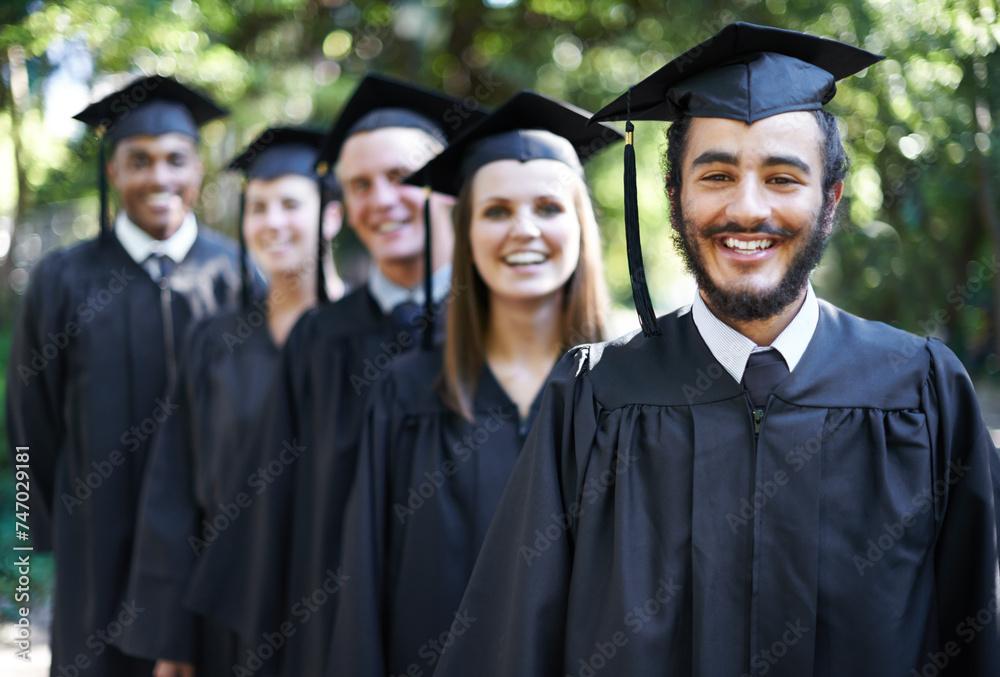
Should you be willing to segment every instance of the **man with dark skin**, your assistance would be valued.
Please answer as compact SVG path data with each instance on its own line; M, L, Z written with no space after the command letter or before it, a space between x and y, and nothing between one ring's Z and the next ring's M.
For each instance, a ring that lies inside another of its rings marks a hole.
M227 238L200 227L193 214L204 172L197 150L198 125L225 113L206 98L166 77L143 78L84 110L77 118L105 129L112 156L102 169L120 196L121 208L113 224L103 224L98 238L47 255L36 267L22 306L12 345L7 398L8 441L17 462L29 464L31 537L36 550L53 549L57 565L53 623L51 675L149 676L154 663L123 654L116 645L124 630L146 610L125 595L139 494L151 438L178 408L168 393L176 371L176 349L190 321L207 314L237 307L240 293L239 249Z
M555 369L532 430L489 531L459 612L466 623L453 625L436 673L439 677L519 675L777 675L982 676L1000 674L997 519L1000 465L965 369L943 344L849 315L816 298L808 279L830 236L848 165L835 122L821 107L833 97L836 81L877 62L878 57L845 44L788 31L734 23L641 82L592 118L669 120L666 182L677 246L700 287L692 305L655 319L642 273L634 193L625 195L632 282L643 331L611 342L579 347Z

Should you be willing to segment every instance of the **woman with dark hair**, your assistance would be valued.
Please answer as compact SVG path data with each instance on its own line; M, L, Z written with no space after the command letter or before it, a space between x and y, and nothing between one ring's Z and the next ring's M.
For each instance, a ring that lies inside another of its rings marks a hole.
M235 473L252 441L250 430L265 408L277 368L280 348L299 316L318 302L343 293L343 284L328 261L323 275L319 252L341 227L340 203L328 201L314 169L322 134L299 128L269 128L229 165L245 173L246 183L242 198L240 239L244 261L243 311L216 315L194 325L188 332L175 390L170 395L167 415L152 446L151 459L143 487L128 597L142 612L126 630L122 644L125 652L157 661L153 677L228 674L240 657L235 633L188 610L182 602L189 577L202 553L256 496L245 475ZM270 280L266 298L254 293L256 282L248 253Z
M433 190L459 197L454 210L455 247L445 346L400 357L373 389L363 432L357 473L346 513L342 551L343 588L337 594L338 607L327 674L371 676L430 673L449 638L475 620L463 617L458 607L490 520L530 427L546 377L562 353L574 344L602 340L606 295L598 229L581 162L622 135L609 126L586 126L589 113L531 92L521 92L413 175L415 184L427 182Z

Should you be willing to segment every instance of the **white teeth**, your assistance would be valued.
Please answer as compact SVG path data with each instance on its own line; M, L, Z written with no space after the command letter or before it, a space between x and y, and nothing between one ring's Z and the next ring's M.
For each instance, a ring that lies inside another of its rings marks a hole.
M377 232L382 233L389 233L402 228L407 225L408 222L398 221L388 221L376 227Z
M542 254L537 252L518 252L504 257L504 261L510 265L527 265L543 263L547 258Z
M775 243L770 240L756 240L746 241L731 237L724 240L724 245L728 248L747 253L752 253L760 250L770 248Z
M154 207L167 207L174 197L173 193L159 192L147 196L146 202Z

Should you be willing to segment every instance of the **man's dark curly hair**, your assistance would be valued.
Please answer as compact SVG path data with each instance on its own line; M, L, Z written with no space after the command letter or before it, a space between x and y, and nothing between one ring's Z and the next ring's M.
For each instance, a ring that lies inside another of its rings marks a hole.
M816 109L813 113L819 126L824 142L821 151L824 164L823 177L823 193L828 194L834 185L844 180L850 165L834 116L826 111ZM666 186L669 192L675 192L678 196L682 182L682 158L686 149L688 134L693 118L689 116L684 116L671 124L666 133L668 147L664 161L664 169L667 176Z

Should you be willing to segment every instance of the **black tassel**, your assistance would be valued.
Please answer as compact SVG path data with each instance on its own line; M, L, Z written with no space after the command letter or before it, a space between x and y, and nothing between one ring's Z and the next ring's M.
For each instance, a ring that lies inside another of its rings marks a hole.
M630 119L630 88L627 100L626 138L624 150L624 211L627 255L634 303L643 333L647 337L660 335L645 276L641 249L640 230L638 215L635 153L633 143L633 135L634 127Z
M102 244L110 243L112 230L109 220L108 207L108 200L107 196L108 190L106 171L106 155L104 139L104 126L98 128L97 132L98 144L98 171L99 193L99 239Z
M425 294L424 315L426 322L426 327L423 334L422 347L426 352L433 348L433 342L435 326L434 315L434 304L432 292L432 279L433 271L432 266L431 203L431 188L426 185L425 190L424 219L425 239L424 266L424 290Z
M252 299L251 276L249 257L244 232L245 206L246 195L244 186L240 193L239 214L237 226L240 249L241 293L241 297L242 307L245 312L249 311Z
M316 277L316 299L317 305L327 304L330 300L328 296L324 266L327 248L324 236L323 221L324 211L329 198L327 188L328 167L324 162L319 170L318 184L320 200L317 256Z

